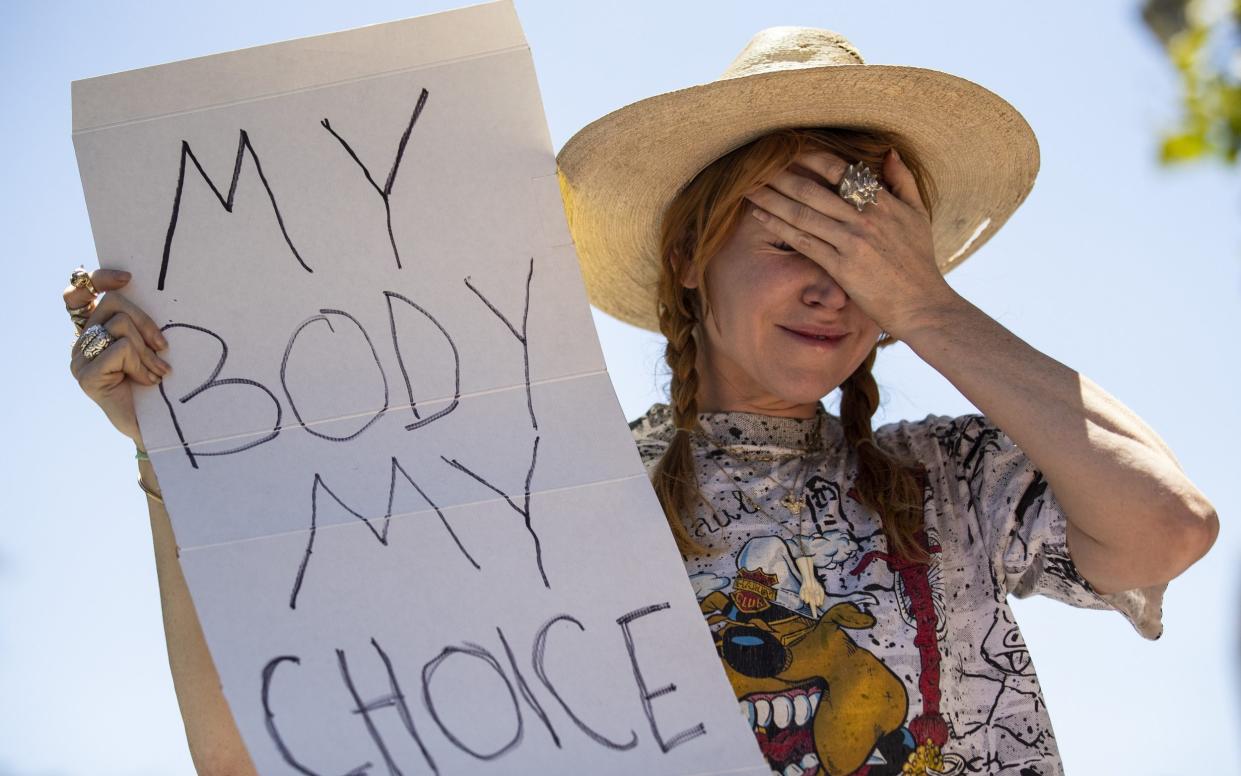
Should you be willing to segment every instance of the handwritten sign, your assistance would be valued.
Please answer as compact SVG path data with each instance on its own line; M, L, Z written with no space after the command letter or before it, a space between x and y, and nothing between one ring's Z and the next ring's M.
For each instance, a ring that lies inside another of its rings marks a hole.
M74 141L101 262L134 272L129 294L163 326L174 371L159 388L137 392L142 432L165 495L190 589L232 711L259 772L316 774L496 772L688 773L766 771L724 676L604 369L565 220L531 57L510 1L75 82Z

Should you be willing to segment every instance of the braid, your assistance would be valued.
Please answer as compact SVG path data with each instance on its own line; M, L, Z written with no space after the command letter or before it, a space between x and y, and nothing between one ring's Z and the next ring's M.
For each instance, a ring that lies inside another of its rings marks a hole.
M878 446L874 439L871 419L878 408L879 392L872 370L878 349L877 345L842 386L841 420L846 441L857 452L858 466L856 489L861 504L878 512L891 549L905 560L924 562L930 558L917 541L915 535L923 526L922 508L923 490L919 480L908 466Z
M697 428L698 401L697 396L699 380L696 366L697 344L694 335L695 320L692 313L680 303L675 310L663 309L660 317L661 329L668 341L665 351L665 359L672 373L670 390L672 405L674 426L679 430L691 431Z
M653 485L680 551L683 555L704 554L708 551L691 536L686 526L691 520L696 505L701 496L698 486L691 437L700 427L697 419L699 378L696 363L697 355L695 301L692 290L661 281L659 312L660 329L667 340L665 359L671 371L670 394L675 434L655 469Z

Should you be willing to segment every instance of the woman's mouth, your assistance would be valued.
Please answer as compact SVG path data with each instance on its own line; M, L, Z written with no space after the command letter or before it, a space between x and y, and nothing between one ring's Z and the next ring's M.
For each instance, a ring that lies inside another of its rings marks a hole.
M821 349L827 350L834 349L848 336L848 332L840 332L811 329L802 329L779 326L781 330L800 343Z

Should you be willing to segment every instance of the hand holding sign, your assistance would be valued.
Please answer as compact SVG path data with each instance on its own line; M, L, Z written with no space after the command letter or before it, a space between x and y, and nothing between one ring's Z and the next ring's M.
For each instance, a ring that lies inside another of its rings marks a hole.
M116 270L98 269L90 274L93 288L102 294L86 322L86 326L102 325L113 338L113 343L97 356L88 359L76 343L71 353L70 370L84 392L98 404L115 427L141 447L142 441L133 404L132 383L147 386L156 385L172 368L154 352L168 346L154 321L143 311L124 297L120 291L130 280L130 273ZM78 308L95 301L95 295L86 289L69 285L62 294L66 308Z

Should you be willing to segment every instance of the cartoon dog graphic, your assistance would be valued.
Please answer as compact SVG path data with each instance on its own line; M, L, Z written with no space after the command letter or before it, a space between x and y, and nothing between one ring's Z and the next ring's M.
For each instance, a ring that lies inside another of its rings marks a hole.
M777 602L776 577L760 568L740 568L730 596L717 590L704 597L699 605L712 629L727 675L770 763L781 772L803 773L848 776L869 762L893 765L897 774L913 743L903 726L908 706L907 693L900 679L870 652L860 647L845 631L872 628L876 619L850 601L835 604L816 620L791 610ZM870 775L887 771L871 768Z

